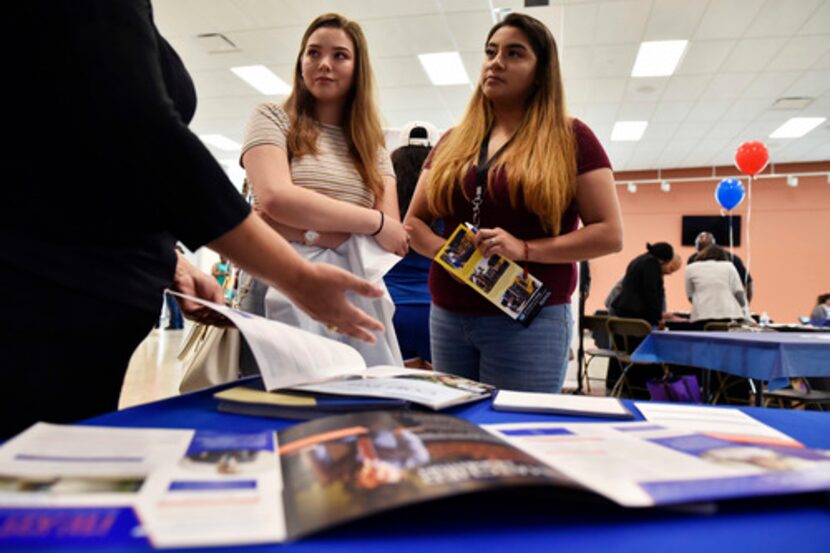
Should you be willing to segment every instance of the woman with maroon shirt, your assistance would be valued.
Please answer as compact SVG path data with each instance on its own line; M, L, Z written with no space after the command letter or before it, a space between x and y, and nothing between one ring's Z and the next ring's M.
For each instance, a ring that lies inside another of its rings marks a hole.
M594 258L622 249L622 223L609 160L594 134L584 123L566 116L556 44L548 29L537 20L523 14L511 14L489 31L480 81L462 121L443 138L426 162L406 219L415 251L432 258L461 221L475 223L479 228L475 243L485 257L497 253L526 266L553 294L529 327L518 324L434 262L429 273L432 304L430 327L434 368L489 383L501 388L532 391L559 392L566 372L572 322L569 303L576 284L576 261ZM488 160L486 191L477 195L477 163L481 154ZM445 219L444 237L435 234L429 225L438 218Z

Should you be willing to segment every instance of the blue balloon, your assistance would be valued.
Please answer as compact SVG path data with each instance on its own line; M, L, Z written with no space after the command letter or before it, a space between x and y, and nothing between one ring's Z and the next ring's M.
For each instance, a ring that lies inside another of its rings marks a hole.
M737 179L731 178L722 180L717 186L715 192L715 198L720 206L727 210L731 210L740 204L743 200L745 196L745 190L743 184Z

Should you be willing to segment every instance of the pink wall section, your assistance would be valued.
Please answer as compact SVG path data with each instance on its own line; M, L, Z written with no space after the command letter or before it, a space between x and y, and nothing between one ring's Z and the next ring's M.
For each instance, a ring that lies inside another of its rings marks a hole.
M755 181L752 190L751 218L747 220L748 197L734 212L742 216L742 245L734 250L749 266L755 283L752 310L758 313L765 311L777 322L796 322L799 316L809 315L819 293L830 293L830 186L827 176L799 176L799 185L794 188L787 186L784 178L768 178ZM620 253L591 261L592 285L586 308L587 314L601 308L606 295L615 282L622 276L629 261L645 251L645 242L665 241L672 244L685 261L683 269L665 278L668 308L674 311L688 311L691 307L685 296L683 272L687 258L693 251L693 247L681 246L681 215L718 215L721 207L714 200L715 181L696 182L673 182L670 193L661 192L658 184L639 184L636 194L628 193L625 186L617 186L624 219L624 249ZM746 241L747 222L751 241Z

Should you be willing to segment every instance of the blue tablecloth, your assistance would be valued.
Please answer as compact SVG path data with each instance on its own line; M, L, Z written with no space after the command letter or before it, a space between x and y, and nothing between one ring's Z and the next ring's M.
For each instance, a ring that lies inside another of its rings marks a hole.
M235 551L399 553L533 551L606 551L641 553L651 551L695 552L773 551L826 552L830 543L830 497L828 493L721 503L716 514L664 509L622 509L594 497L548 488L540 490L521 490L458 497L409 507L351 523L290 544L235 548L213 548L204 551L215 553ZM212 390L161 401L90 419L85 423L108 426L254 430L283 428L296 422L217 413ZM743 411L813 447L830 448L830 413L747 408ZM599 419L499 412L492 410L489 400L448 411L476 423L539 421L595 422ZM101 553L122 550L105 546L74 550ZM630 401L626 403L641 418ZM73 550L62 546L61 553Z
M818 333L668 331L656 331L649 334L632 355L634 361L678 364L720 371L743 377L769 381L769 388L773 390L785 386L789 377L830 377L830 334Z

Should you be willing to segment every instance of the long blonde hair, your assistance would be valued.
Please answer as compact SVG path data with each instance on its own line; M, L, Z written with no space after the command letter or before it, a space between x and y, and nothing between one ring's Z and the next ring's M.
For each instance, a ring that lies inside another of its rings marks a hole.
M384 137L374 97L374 79L369 60L367 42L361 28L357 23L338 14L330 13L317 17L309 26L303 36L295 67L292 92L286 100L284 106L290 121L287 143L289 157L301 157L305 155L318 153L317 145L320 129L318 121L314 117L314 98L303 82L302 75L302 59L310 36L320 27L330 27L343 30L353 42L355 51L354 82L348 98L342 124L348 147L356 168L369 189L379 200L383 195L383 185L377 162L379 154L384 143Z
M548 29L539 21L526 15L512 13L490 30L485 45L489 42L494 33L503 26L516 27L525 34L537 58L535 90L531 94L523 120L509 146L494 164L490 179L500 170L505 169L510 195L511 206L516 207L519 191L523 193L525 206L538 217L544 229L556 236L560 232L562 215L575 196L576 164L576 146L570 120L566 112L560 68L555 40ZM448 215L453 211L452 198L456 186L460 186L471 166L476 163L480 145L493 124L493 110L491 101L485 96L479 83L459 125L455 127L435 154L431 167L428 201L430 211L436 218Z

